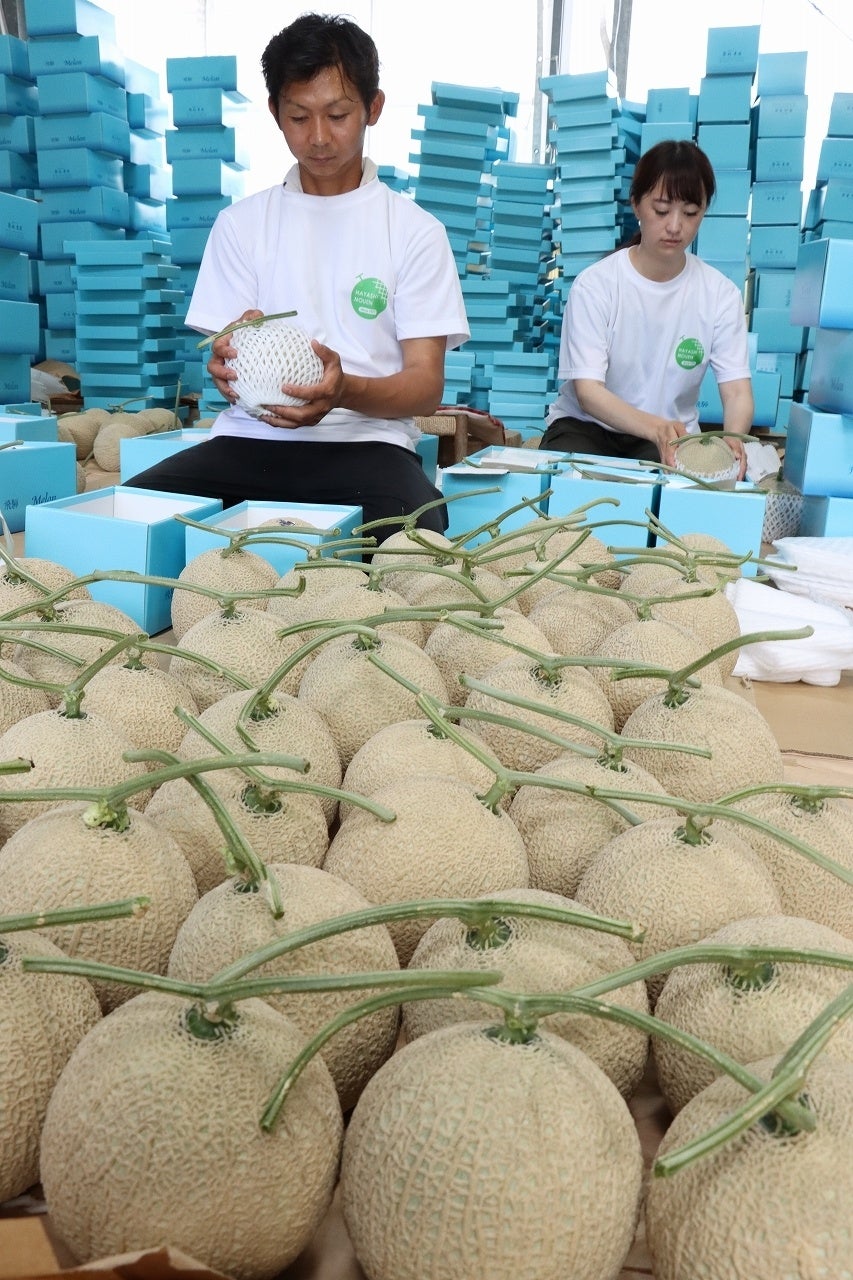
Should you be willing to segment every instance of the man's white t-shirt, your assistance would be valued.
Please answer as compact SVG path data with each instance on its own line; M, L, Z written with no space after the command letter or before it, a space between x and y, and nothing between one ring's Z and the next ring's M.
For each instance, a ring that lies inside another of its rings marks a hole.
M389 376L403 368L400 340L446 335L448 349L460 345L469 335L458 273L443 224L431 214L378 180L374 164L367 159L362 184L353 191L330 197L304 194L295 167L282 184L241 200L221 211L211 229L185 323L207 334L217 332L253 308L268 314L296 310L293 323L340 355L344 372L371 377ZM332 409L318 425L285 430L270 426L233 407L218 415L211 433L284 441L384 441L413 448L419 434L411 418L378 419L340 408Z
M558 375L561 382L559 393L548 412L548 424L564 416L599 423L581 408L571 382L576 379L603 381L609 390L639 410L683 422L689 433L699 431L697 404L702 377L710 364L719 383L750 377L747 330L742 295L730 279L694 255L688 253L683 271L670 282L649 281L632 266L629 250L616 251L581 272L571 286L563 316Z

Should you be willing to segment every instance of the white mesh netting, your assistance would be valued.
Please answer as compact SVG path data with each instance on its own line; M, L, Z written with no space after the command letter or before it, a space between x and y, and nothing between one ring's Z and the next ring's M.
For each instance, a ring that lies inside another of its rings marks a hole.
M237 405L252 416L260 417L269 405L302 405L304 400L285 395L281 390L282 383L309 385L320 380L323 370L322 362L312 348L306 332L282 319L273 319L256 326L248 325L235 330L230 336L230 342L239 354L225 363L237 371L239 377L231 383L238 396Z

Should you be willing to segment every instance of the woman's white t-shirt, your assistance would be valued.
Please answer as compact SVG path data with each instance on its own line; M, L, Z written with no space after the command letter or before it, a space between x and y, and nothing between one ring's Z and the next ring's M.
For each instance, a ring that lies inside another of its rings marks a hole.
M602 381L610 391L640 410L683 422L689 433L699 431L697 404L702 379L709 364L720 383L750 377L747 329L742 296L733 281L692 254L687 255L684 269L672 281L650 281L633 267L629 250L619 250L580 272L570 288L563 317L558 374L562 386L547 415L548 423L569 416L613 429L582 410L573 388L573 379Z
M378 180L370 161L366 161L364 180L357 189L334 197L305 195L293 170L283 184L245 198L221 211L211 229L187 316L186 325L209 334L221 330L250 308L269 314L297 310L293 323L340 355L344 372L371 377L389 376L402 368L401 340L446 335L448 349L460 345L469 335L457 269L443 225L434 216ZM269 439L330 442L382 440L413 448L419 434L411 419L377 419L336 407L318 425L282 431L231 407L218 416L211 433Z

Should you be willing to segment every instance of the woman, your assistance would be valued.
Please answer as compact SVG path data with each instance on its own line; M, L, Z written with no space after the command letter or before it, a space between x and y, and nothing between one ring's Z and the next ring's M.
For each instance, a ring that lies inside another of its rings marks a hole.
M562 383L539 448L675 463L674 439L699 430L697 403L702 378L709 363L716 376L723 408L723 430L748 435L752 424L753 402L748 356L747 329L742 294L727 277L689 252L716 187L709 158L692 142L663 141L640 156L631 185L631 204L640 228L630 243L578 274L570 290L562 321L559 373ZM740 477L746 468L742 442L727 440L740 463Z

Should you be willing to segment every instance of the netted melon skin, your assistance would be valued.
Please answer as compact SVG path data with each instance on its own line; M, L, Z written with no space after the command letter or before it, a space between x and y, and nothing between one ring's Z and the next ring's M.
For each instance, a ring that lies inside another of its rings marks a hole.
M804 1090L817 1119L816 1131L788 1137L774 1137L758 1125L670 1177L651 1178L646 1203L646 1233L656 1280L683 1280L687 1276L708 1280L731 1280L735 1277L763 1280L811 1276L845 1280L851 1273L853 1250L853 1162L850 1157L853 1140L853 1065L822 1056L810 1065ZM723 1121L745 1102L743 1087L723 1076L694 1097L673 1121L660 1146L658 1156L679 1147ZM765 1083L778 1059L774 1058L747 1065Z
M481 1024L463 1024L427 1034L394 1055L368 1084L351 1118L345 1140L341 1179L342 1207L357 1257L371 1280L567 1280L616 1280L631 1243L638 1214L642 1160L635 1127L622 1097L600 1069L582 1051L544 1031L532 1045L506 1045L486 1035Z
M166 1241L202 1263L239 1280L270 1280L296 1257L312 1237L331 1200L339 1157L343 1121L332 1079L321 1059L313 1060L298 1081L271 1135L263 1132L258 1121L283 1068L304 1045L304 1036L285 1018L259 999L240 1002L239 1022L233 1034L205 1042L189 1034L183 1021L187 1003L169 995L145 992L102 1020L78 1046L51 1097L42 1137L41 1174L52 1225L75 1259L82 1261L160 1246Z
M633 956L625 941L613 935L560 922L515 915L508 909L501 921L501 940L491 947L472 944L467 923L451 918L435 920L419 943L407 969L421 971L438 970L479 972L497 968L504 974L499 987L522 994L551 993L570 990L632 965ZM598 1064L625 1097L631 1097L643 1074L648 1052L648 1036L637 1029L580 1014L554 1013L542 1019L540 1026L580 1047ZM492 1025L496 1013L493 1006L451 999L431 999L403 1005L403 1030L406 1042L444 1026L480 1018ZM519 889L490 895L497 899L582 911L570 898L536 889ZM619 989L618 1003L643 1014L650 1010L645 984L637 981Z
M730 980L726 964L687 965L673 971L667 978L656 1006L656 1016L698 1037L742 1063L776 1054L779 1058L829 1002L842 992L850 980L849 971L813 964L783 963L776 965L767 983L753 986ZM736 920L713 933L706 941L725 945L815 949L853 955L853 942L836 931L800 917L781 915ZM653 1038L653 1050L661 1091L673 1114L720 1074L710 1062L664 1038ZM853 1025L849 1021L833 1034L823 1051L853 1061Z
M227 965L257 949L297 931L345 913L366 910L371 904L350 885L318 868L279 863L268 865L268 872L277 882L284 906L284 916L274 919L267 892L242 892L237 881L231 879L204 894L179 931L169 962L169 976L193 982L206 982ZM387 928L382 925L354 930L298 948L254 970L255 976L341 974L399 970L399 962ZM336 1084L343 1111L351 1109L368 1079L392 1053L397 1036L398 1010L391 1005L340 1029L323 1047L322 1054ZM367 998L371 991L355 993L351 991L271 994L264 999L294 1022L309 1039L358 998Z
M25 933L0 935L0 1068L3 1102L0 1108L0 1204L25 1192L39 1180L38 1159L40 1134L49 1097L70 1054L86 1032L102 1017L92 986L85 979L70 975L24 973L21 962L23 957L63 958L63 952L43 935L29 930Z

